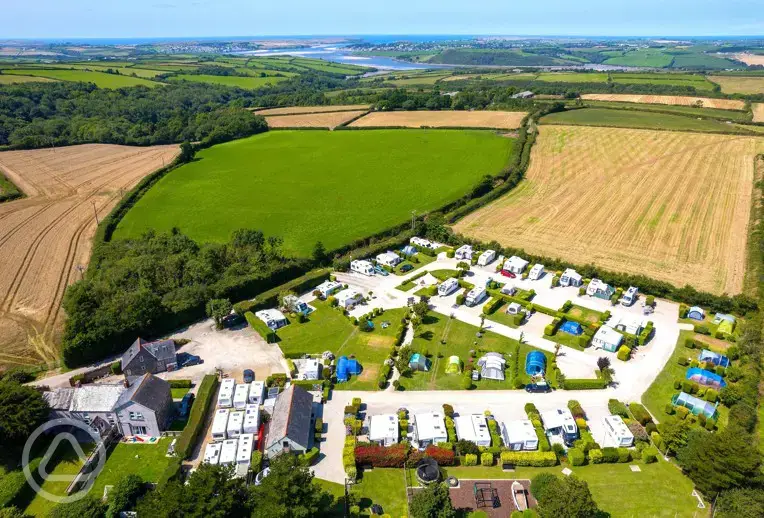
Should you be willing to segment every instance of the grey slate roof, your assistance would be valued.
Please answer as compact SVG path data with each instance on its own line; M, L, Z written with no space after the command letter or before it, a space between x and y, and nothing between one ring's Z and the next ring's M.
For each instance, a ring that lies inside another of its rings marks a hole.
M103 384L96 384L92 385L85 385L75 390L70 409L73 412L111 412L114 408L120 398L121 394L126 391L125 385Z
M132 360L137 356L141 349L144 349L158 360L174 360L176 354L173 340L163 340L152 342L148 342L139 337L128 349L122 356L121 365L123 370L128 367Z
M76 388L61 388L51 391L43 392L43 397L53 411L69 411Z
M164 405L171 390L168 382L149 373L147 373L132 380L130 387L122 393L117 404L119 406L131 401L139 404L156 412L160 411Z
M301 387L293 385L277 396L272 416L266 443L267 448L287 437L292 441L307 448L311 429L311 421L313 398L310 393Z

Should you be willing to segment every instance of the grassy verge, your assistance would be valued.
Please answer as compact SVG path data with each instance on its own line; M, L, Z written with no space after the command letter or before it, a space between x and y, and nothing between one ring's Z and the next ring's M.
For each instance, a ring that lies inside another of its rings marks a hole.
M22 192L18 188L15 184L14 184L6 177L2 173L0 170L0 203L20 198L24 196Z

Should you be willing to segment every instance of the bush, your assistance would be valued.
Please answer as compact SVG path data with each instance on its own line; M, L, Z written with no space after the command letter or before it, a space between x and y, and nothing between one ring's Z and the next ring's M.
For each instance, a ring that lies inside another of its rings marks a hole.
M582 466L585 462L585 456L583 451L577 448L573 447L574 448L569 448L567 454L568 460L572 466Z
M626 405L616 399L610 399L608 402L608 408L609 412L613 415L618 415L624 418L629 417L628 411Z
M255 316L254 312L248 311L244 315L250 327L262 337L268 343L276 343L278 339L275 331L269 328L265 323Z
M624 345L622 345L619 349L617 353L617 358L622 361L627 361L630 357L631 353L631 349L628 347Z
M204 426L205 417L208 412L217 388L218 382L217 376L213 375L205 375L202 380L189 416L189 419L183 431L177 441L175 449L178 459L183 460L187 458L190 454L193 446L196 442Z
M711 334L710 330L707 325L703 324L697 324L695 325L694 326L694 331L699 334L707 335Z
M585 413L579 402L575 400L570 400L567 406L574 418L585 418Z
M630 461L631 459L631 453L629 449L621 447L622 448L617 448L618 456L618 463L626 463Z
M607 381L600 379L565 379L561 386L565 390L584 390L603 389L608 385Z
M452 449L443 447L430 445L424 450L424 456L432 458L437 462L439 466L452 466L455 461L455 455Z
M448 404L444 404L442 405L443 411L445 416L452 418L454 417L454 410L452 405Z
M170 386L170 388L191 388L193 385L191 380L168 380L168 382Z
M484 466L492 466L494 462L494 457L492 453L486 452L481 454L481 465Z
M644 426L645 425L652 420L650 413L646 410L644 406L638 403L632 403L628 405L632 414L637 421Z
M457 305L464 305L465 301L466 298L464 294L458 294L455 301Z
M714 389L708 389L705 394L704 399L709 402L714 403L718 400L719 396L718 392Z
M681 366L688 366L690 362L690 361L688 358L684 357L680 357L677 359L677 363Z
M263 457L263 453L255 448L251 456L251 465L252 469L255 473L259 473L262 463Z
M464 458L465 458L465 466L476 466L478 461L478 456L475 454L466 454Z
M606 447L602 448L603 462L606 463L617 463L619 460L619 456L618 449L613 447Z
M314 447L305 453L299 456L300 460L307 466L311 466L318 457L319 455L319 449L316 447Z
M593 449L588 452L589 455L589 459L592 464L599 464L603 463L603 454L601 449Z
M549 451L545 452L528 452L502 451L500 457L502 464L511 464L517 466L549 467L557 465L557 458L554 452Z
M585 419L581 418L577 418L575 419L577 427L581 430L588 430L588 425Z
M355 459L357 464L363 466L384 467L399 468L403 467L408 455L409 447L407 443L400 443L389 447L385 447L376 445L359 445L355 447L354 452Z
M642 451L641 458L644 463L648 464L657 462L657 458L658 454L657 450L653 447L647 447Z
M182 466L182 458L179 456L169 459L167 466L160 476L159 480L157 484L160 488L166 486L170 482L179 480Z
M685 407L681 406L677 406L676 409L676 413L678 418L681 419L686 419L690 412L688 411L690 410Z

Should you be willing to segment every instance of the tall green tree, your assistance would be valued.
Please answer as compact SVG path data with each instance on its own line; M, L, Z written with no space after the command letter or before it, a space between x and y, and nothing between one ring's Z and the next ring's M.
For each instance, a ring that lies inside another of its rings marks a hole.
M424 489L416 492L411 500L410 509L412 518L455 518L457 515L450 498L448 486L444 483L432 484Z
M250 501L253 511L253 516L275 518L302 518L326 516L333 501L332 497L313 482L313 476L309 469L305 466L294 455L282 455L271 461L269 474L259 486L250 486Z
M206 309L206 314L213 319L218 330L222 328L222 319L231 313L232 307L230 300L226 299L212 299L207 302Z
M22 385L12 380L0 380L0 442L4 447L17 448L21 447L32 432L40 425L47 420L49 413L49 407L40 392L31 387Z
M106 518L118 518L121 512L133 510L138 499L142 496L145 491L145 484L139 475L129 474L118 481L109 493L106 512L105 514Z
M687 421L679 419L668 420L660 425L659 429L661 437L669 455L674 455L686 445L690 426Z
M745 488L726 491L720 494L716 501L714 512L714 518L760 518L764 512L764 488Z
M313 250L312 255L313 260L319 265L325 264L328 258L326 249L322 241L317 241L314 246Z
M593 499L587 483L575 476L562 477L564 478L555 477L555 481L547 480L541 486L534 489L532 481L531 488L534 495L539 494L537 511L542 518L591 518L599 515L600 511Z
M100 500L91 494L81 499L71 503L58 505L47 515L51 518L103 518L106 507Z

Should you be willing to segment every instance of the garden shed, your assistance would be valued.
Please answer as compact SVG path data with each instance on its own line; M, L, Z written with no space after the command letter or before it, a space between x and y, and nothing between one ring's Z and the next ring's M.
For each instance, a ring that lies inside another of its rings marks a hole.
M717 390L726 386L726 383L722 377L716 373L696 367L688 369L686 375L686 379L697 383L701 385L713 388Z
M423 355L419 353L414 353L411 357L409 362L409 366L412 370L417 371L421 371L426 372L430 370L430 363L428 359Z
M687 314L687 318L699 321L703 321L705 318L705 312L700 306L694 306L689 309Z
M545 373L546 363L546 357L541 351L532 351L527 354L525 367L526 373L531 376L542 375Z
M725 367L729 366L730 362L729 358L725 356L715 352L705 349L700 352L700 353L698 358L699 362L704 362L711 363L717 366Z
M461 362L458 356L454 355L449 357L448 363L444 370L448 374L456 374L461 372Z
M569 334L577 336L583 334L583 329L581 325L577 322L571 321L566 321L561 325L560 330Z
M349 359L345 356L341 356L337 362L337 382L344 382L348 381L351 375L357 375L361 373L361 366L356 359Z
M697 415L704 414L708 418L713 418L716 414L716 405L691 395L684 392L680 392L682 393L672 396L672 404L675 406L682 406L688 409L692 414Z

